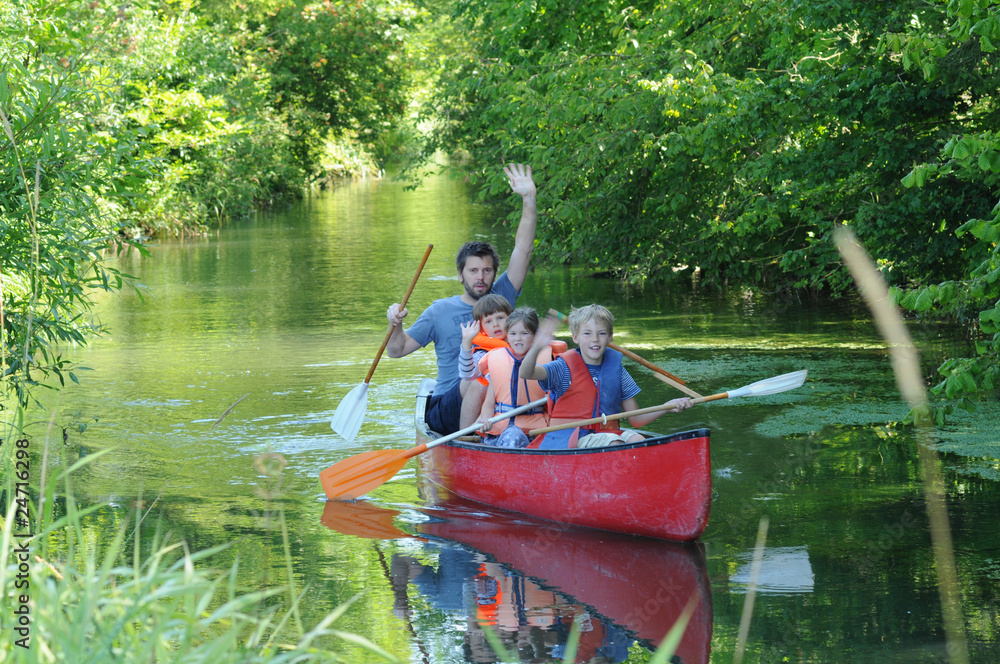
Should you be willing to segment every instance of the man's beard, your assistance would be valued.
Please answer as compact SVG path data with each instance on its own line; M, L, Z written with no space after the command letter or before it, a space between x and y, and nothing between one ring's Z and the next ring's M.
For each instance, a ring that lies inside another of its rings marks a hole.
M471 286L467 283L463 283L466 292L473 300L477 301L487 294L489 294L491 290L492 284L489 284L487 288L481 294L476 292L474 289L474 286Z

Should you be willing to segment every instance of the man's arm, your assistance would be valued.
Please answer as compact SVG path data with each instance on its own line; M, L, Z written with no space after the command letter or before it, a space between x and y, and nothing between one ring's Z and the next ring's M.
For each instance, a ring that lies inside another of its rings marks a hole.
M522 213L515 239L515 244L506 270L508 278L516 291L520 291L527 275L533 250L537 221L536 187L533 181L531 167L527 165L509 164L503 168L513 192L522 196Z
M399 303L393 303L387 311L387 318L391 327L392 332L386 347L386 351L389 357L393 358L397 358L405 356L423 347L422 345L407 334L402 327L402 322L409 312L406 308L400 309Z

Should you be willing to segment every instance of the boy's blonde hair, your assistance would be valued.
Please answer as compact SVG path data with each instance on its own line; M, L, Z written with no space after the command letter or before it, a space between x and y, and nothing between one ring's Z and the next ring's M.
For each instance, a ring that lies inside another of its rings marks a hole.
M539 326L539 318L535 309L530 307L519 307L510 314L506 322L505 329L509 331L514 323L521 322L531 334L536 334Z
M571 311L568 317L568 323L571 331L574 336L578 334L583 325L588 321L592 319L598 324L607 328L609 334L613 334L613 326L614 316L606 307L596 304L592 304L581 308L576 308Z
M475 304L472 312L474 320L479 321L489 316L499 312L503 312L510 316L513 310L512 306L506 298L498 294L490 293L480 298Z

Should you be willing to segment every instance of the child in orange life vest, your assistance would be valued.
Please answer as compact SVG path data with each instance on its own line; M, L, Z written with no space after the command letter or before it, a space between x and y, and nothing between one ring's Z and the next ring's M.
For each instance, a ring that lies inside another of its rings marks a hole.
M623 366L621 352L608 348L613 332L613 315L605 307L594 304L570 312L569 323L573 340L579 348L560 355L552 362L541 367L537 362L538 354L543 352L558 325L555 318L547 316L520 368L521 378L539 380L539 385L549 393L549 426L639 409L635 398L640 390ZM611 444L637 442L643 439L642 435L634 431L620 429L616 419L582 428L569 428L537 436L529 446L540 449L559 449L606 446ZM679 398L671 401L667 410L630 417L629 423L638 428L651 422L668 412L679 412L692 406L689 398Z
M491 349L507 347L506 339L506 322L513 309L505 297L495 294L487 294L478 300L473 308L473 321L461 324L462 340L458 363L458 369L460 380L460 393L465 396L471 380L477 380L486 387L488 380L479 370L479 362Z
M535 380L524 380L519 377L519 370L522 360L531 348L539 323L538 315L534 309L522 306L511 313L506 322L506 336L508 347L491 350L480 362L480 370L489 376L489 385L479 421L484 422L497 414L503 413L544 397L544 391ZM505 447L526 447L529 441L525 431L547 425L547 419L543 408L538 408L497 423L490 429L482 431L484 443ZM553 352L563 352L568 348L564 342L554 340L551 346L544 348L536 356L536 361L543 364L552 360Z

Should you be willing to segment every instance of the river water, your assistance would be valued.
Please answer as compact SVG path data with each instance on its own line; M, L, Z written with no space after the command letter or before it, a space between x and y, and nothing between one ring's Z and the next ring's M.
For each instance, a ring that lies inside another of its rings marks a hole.
M731 662L751 576L751 559L762 516L769 522L744 662L945 662L945 642L916 445L907 429L887 424L905 416L885 349L864 309L739 292L703 292L694 285L636 291L572 268L540 269L528 277L520 304L561 309L597 301L616 314L615 340L709 395L793 370L809 369L804 387L772 397L717 402L657 420L652 431L705 426L712 430L713 500L710 523L697 546L556 528L440 496L420 478L413 463L357 505L327 505L316 476L332 463L364 450L413 446L413 397L420 380L436 370L431 348L377 365L361 434L349 445L328 424L341 398L362 381L385 332L385 308L402 296L429 242L436 246L410 300L415 313L437 298L459 293L453 254L467 238L489 239L509 256L513 229L492 223L501 213L471 204L463 182L432 176L413 192L390 180L347 184L286 209L227 226L205 238L155 242L146 258L133 252L117 262L141 284L139 291L100 297L97 313L110 332L86 348L71 349L82 384L47 395L30 431L41 438L50 419L66 432L61 454L71 460L109 447L113 450L74 477L77 499L109 505L87 523L101 537L152 505L148 521L199 548L233 541L216 564L240 563L240 581L253 588L288 582L280 522L287 527L295 586L305 593L300 612L307 629L339 604L358 596L337 626L371 640L404 661L441 663L495 661L483 623L523 662L561 659L574 619L583 627L577 661L643 662L692 596L699 602L678 654L682 662ZM998 509L999 408L988 403L975 414L958 416L934 438L944 470L969 648L974 662L1000 661L1000 519ZM913 328L929 368L962 347L947 330ZM680 395L637 365L629 364L648 406ZM351 661L372 661L373 655L333 640Z

